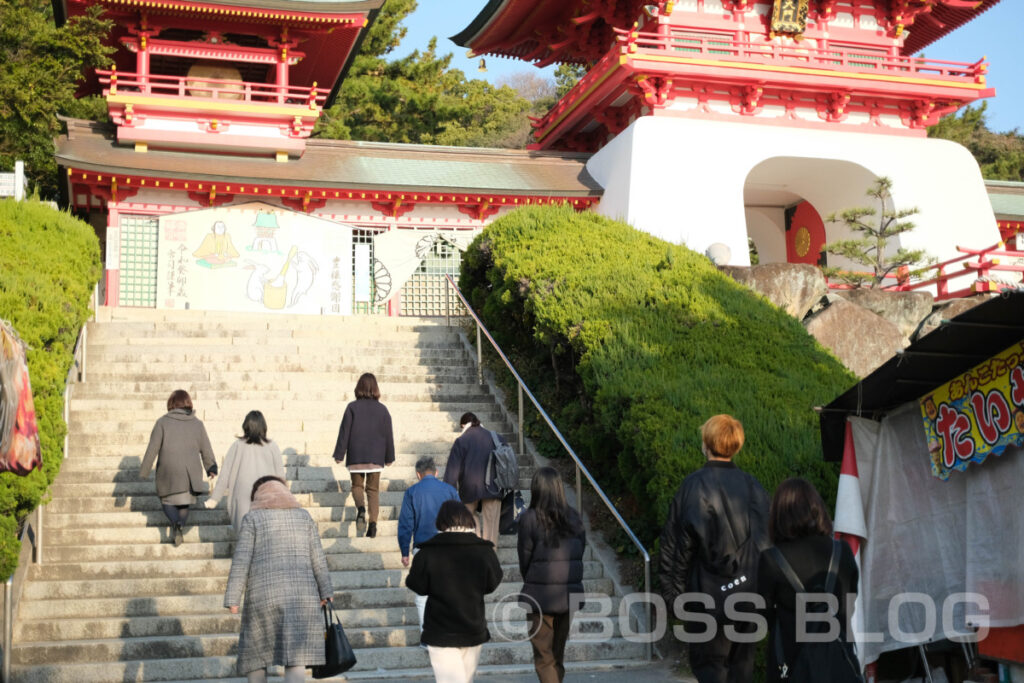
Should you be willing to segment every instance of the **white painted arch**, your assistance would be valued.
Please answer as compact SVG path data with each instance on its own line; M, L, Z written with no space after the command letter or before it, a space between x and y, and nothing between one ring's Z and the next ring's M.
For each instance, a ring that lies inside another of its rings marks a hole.
M918 206L917 229L901 237L902 247L923 248L941 260L957 255L956 245L983 247L998 242L999 234L978 164L964 147L945 140L833 130L803 129L754 120L739 122L648 115L637 120L588 160L587 170L605 189L597 211L674 243L684 244L702 254L711 243L720 242L730 247L733 265L748 265L748 212L744 195L750 178L760 182L773 173L785 171L794 196L807 198L823 216L834 210L867 204L864 193L875 177L888 176L894 181L893 200L898 208ZM771 215L754 216L752 231L770 234Z

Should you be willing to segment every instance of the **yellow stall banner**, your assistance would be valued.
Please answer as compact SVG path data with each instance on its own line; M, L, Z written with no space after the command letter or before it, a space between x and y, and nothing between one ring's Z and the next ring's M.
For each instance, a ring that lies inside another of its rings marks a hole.
M953 470L963 471L972 463L981 464L990 454L999 455L1010 445L1024 446L1024 340L949 381L919 400L929 449L933 474L945 481Z

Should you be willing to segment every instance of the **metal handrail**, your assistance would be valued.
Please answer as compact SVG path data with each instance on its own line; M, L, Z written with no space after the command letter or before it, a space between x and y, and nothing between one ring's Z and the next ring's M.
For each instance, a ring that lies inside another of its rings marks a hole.
M445 274L445 278L460 300L468 313L476 324L477 342L477 361L478 381L482 384L482 355L481 334L488 340L517 382L518 388L518 438L519 452L524 453L523 416L523 397L525 393L563 447L575 463L576 476L575 485L577 510L582 514L582 480L581 475L586 477L595 492L644 558L644 594L650 595L650 579L651 565L650 554L620 514L530 390L462 293L450 275ZM644 602L646 627L651 629L651 604L649 600ZM649 638L645 642L645 652L648 662L652 659L652 644ZM446 296L446 324L450 326L450 299Z
M42 566L43 562L43 506L41 502L26 518L19 537L22 542L22 549L16 569L4 584L4 592L2 642L2 667L0 667L0 683L8 683L11 679L11 667L15 605L27 571L26 552L24 542L27 536L32 546L31 563ZM73 384L85 381L86 363L87 323L83 325L79 332L73 352L73 361L68 373L63 396L64 402L63 412L65 423L69 425L71 393L71 388ZM99 305L97 284L93 289L90 302L92 311L91 319L95 320ZM63 458L68 458L69 437L66 431L63 447ZM35 523L31 524L28 520L35 512Z

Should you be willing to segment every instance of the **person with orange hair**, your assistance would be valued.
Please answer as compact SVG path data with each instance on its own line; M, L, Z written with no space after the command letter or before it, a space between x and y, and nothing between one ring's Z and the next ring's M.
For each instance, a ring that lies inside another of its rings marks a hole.
M671 611L678 616L696 615L707 634L695 629L689 647L690 666L699 683L745 683L752 680L756 642L751 638L729 637L751 633L753 619L732 620L727 617L725 606L728 600L735 602L756 591L758 562L761 551L767 547L769 504L768 494L755 478L739 469L732 461L745 442L741 421L721 413L710 418L701 427L702 451L706 459L704 467L685 477L673 500L661 538L660 586ZM735 608L740 612L754 611L748 601ZM674 604L683 595L682 605Z

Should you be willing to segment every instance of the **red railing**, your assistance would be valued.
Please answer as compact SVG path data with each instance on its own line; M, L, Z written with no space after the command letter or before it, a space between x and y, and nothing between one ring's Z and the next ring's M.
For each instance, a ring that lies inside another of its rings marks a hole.
M106 87L103 92L104 96L121 93L140 93L174 97L190 97L228 101L260 102L278 104L305 105L310 107L323 106L330 90L316 87L287 86L203 77L189 77L131 73L108 70L97 70L100 82Z
M891 285L883 285L882 289L888 291L910 291L935 287L937 301L967 296L983 291L997 291L1006 287L1018 287L1017 283L993 282L989 280L992 272L1024 273L1024 265L1000 263L992 257L1005 257L1017 260L1020 264L1024 264L1024 252L1007 250L1004 244L998 243L990 247L979 249L956 247L963 254L930 266L927 270L936 270L937 274L933 277L911 283L906 275L886 275L882 281L896 281ZM949 281L971 275L975 275L974 280L969 287L949 291ZM829 289L851 289L849 284L828 282ZM971 261L972 257L977 257L976 261Z
M658 34L616 29L617 43L625 53L672 52L685 56L697 56L729 61L778 63L790 65L797 64L847 72L898 72L902 74L921 74L942 79L979 82L986 72L986 64L983 59L971 64L883 54L841 47L820 48L778 44L770 42L749 42L733 40L727 36L715 37L681 33Z

